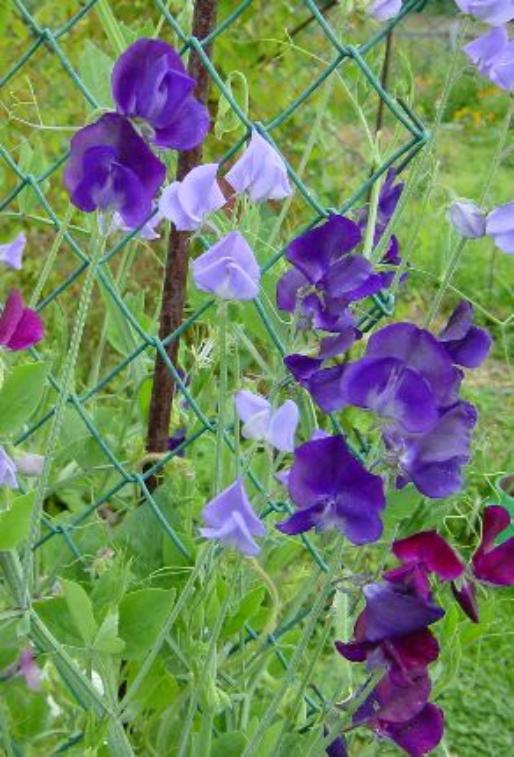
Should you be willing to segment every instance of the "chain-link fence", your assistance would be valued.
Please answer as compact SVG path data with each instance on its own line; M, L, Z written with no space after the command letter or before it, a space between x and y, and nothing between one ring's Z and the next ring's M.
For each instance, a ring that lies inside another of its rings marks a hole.
M44 246L38 254L41 268L32 301L48 322L48 340L34 358L52 362L47 395L35 417L15 442L54 454L58 444L68 446L79 465L69 469L69 479L59 466L59 452L41 496L41 529L34 551L47 550L47 561L54 566L46 577L47 587L61 564L73 559L90 567L96 544L88 525L100 521L105 528L118 522L130 501L139 501L156 518L166 538L189 565L193 557L187 540L162 508L158 491L150 484L171 462L217 432L211 406L195 397L184 366L171 362L169 346L181 339L201 349L202 322L214 302L191 300L181 325L163 338L156 336L137 297L124 297L123 286L129 276L150 277L133 253L138 231L128 233L104 250L92 270L87 221L67 207L60 174L67 157L69 123L44 124L47 105L34 92L34 109L41 111L34 129L29 118L9 118L6 123L15 133L1 147L4 180L0 211L6 219L31 225ZM168 2L148 0L146 10L156 23L159 36L181 46L181 55L196 54L210 77L212 113L221 108L235 116L237 138L219 162L227 162L247 138L251 129L257 129L281 152L296 190L292 217L299 223L288 230L290 238L333 212L345 213L367 202L371 187L392 166L403 170L428 140L426 129L406 103L390 94L384 74L383 53L388 36L405 15L420 9L424 0L409 0L395 19L385 24L359 45L350 45L332 19L338 4L311 0L295 3L287 54L295 56L297 34L310 34L311 58L300 64L301 92L290 82L291 97L280 111L262 119L245 106L230 85L215 52L219 41L243 28L246 14L259 13L265 22L265 5L253 0L221 4L216 28L203 40L189 34L186 15L173 13ZM381 100L386 119L394 124L394 141L381 165L365 164L351 190L340 207L333 207L330 195L320 193L300 161L291 158L295 132L287 129L334 76L347 80L349 88L365 87L377 109ZM4 96L27 77L46 76L49 113L60 86L75 93L66 117L80 125L84 107L90 115L106 107L96 72L105 62L97 56L90 67L77 57L91 30L88 19L107 10L101 0L82 2L74 14L55 23L33 3L13 0L13 24L17 25L16 60L4 61L1 88ZM130 430L111 418L127 415L130 402L148 402L154 356L160 355L178 391L174 404L186 403L191 420L184 439L173 449L148 461L140 440L128 439L126 447L119 443ZM274 306L265 293L248 306L262 325L262 340L283 356L284 347ZM316 606L311 603L280 623L268 640L286 671L289 663L279 647L280 638L298 623L307 622ZM287 509L287 503L269 499L268 488L251 466L246 473L252 491L258 494L262 515ZM362 316L359 327L368 331L383 315L392 313L393 297L384 291ZM67 380L67 357L80 346L79 356L100 355L80 381ZM272 101L279 71L260 49L254 53ZM317 537L301 536L302 544L321 571L329 570ZM74 305L85 285L95 289L95 300L89 311L74 313ZM262 260L263 280L273 275L283 253L283 249ZM68 328L82 318L86 331L81 344L71 345ZM225 444L231 455L239 455L239 444L231 426L223 430ZM36 642L48 651L53 645L34 623L32 629ZM107 9L113 36L129 29ZM45 162L38 161L39 139L49 139ZM318 697L309 695L306 702L312 711L323 706ZM153 292L160 290L160 266L156 266L153 283ZM247 623L246 642L260 635ZM75 689L78 701L88 707L88 696ZM78 478L81 497L74 498L70 492ZM80 463L85 449L95 465ZM365 452L365 445L353 439L357 452ZM55 427L55 414L61 414L61 423ZM214 49L212 60L206 52L211 44ZM188 583L180 599L187 601ZM58 438L50 438L53 423ZM281 50L272 50L279 62Z

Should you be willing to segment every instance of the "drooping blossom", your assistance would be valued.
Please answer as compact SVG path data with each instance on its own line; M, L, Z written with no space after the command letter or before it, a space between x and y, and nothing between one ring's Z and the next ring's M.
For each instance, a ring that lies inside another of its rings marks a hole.
M0 446L0 486L7 486L8 488L17 489L18 487L18 483L16 477L16 466L14 462L6 452L4 448Z
M299 411L295 401L287 400L275 410L266 398L245 390L241 390L235 394L235 405L238 416L243 421L242 434L245 438L258 440L262 440L279 450L285 452L292 452L294 448L294 439L299 420Z
M260 282L260 269L250 246L240 232L232 231L220 240L192 262L192 271L194 282L199 289L214 294L223 299L246 300L254 299L258 295Z
M314 528L320 529L337 528L354 544L362 544L377 541L382 533L381 511L386 507L382 478L370 473L353 457L342 436L326 436L307 442L296 448L294 461L287 478L288 492L298 511L286 520L276 525L279 530L287 534L299 534Z
M377 21L384 21L395 17L400 11L402 7L402 0L373 0L370 5L368 11Z
M486 225L486 232L488 236L492 237L496 246L501 250L509 254L514 254L514 203L507 203L496 208L487 216Z
M33 690L37 690L40 685L42 672L37 663L31 648L27 647L21 652L18 664L18 670L20 674L24 679L29 689Z
M204 218L207 214L216 211L224 205L226 201L216 179L218 164L212 163L198 166L194 168L186 175L182 181L175 181L164 189L159 200L159 210L162 216L172 221L178 231L193 231L201 227Z
M0 244L0 262L7 266L16 270L20 270L22 266L22 258L26 243L26 235L21 231L12 241L4 244Z
M500 26L493 29L464 46L463 51L468 56L479 72L497 86L506 91L511 91L514 87L514 42L510 41L505 27Z
M514 18L514 2L511 0L455 0L456 4L462 12L474 16L480 20L491 25L491 26L496 27L506 23Z
M31 477L39 477L43 470L45 459L45 457L41 455L32 453L25 453L27 454L17 455L14 460L16 469L20 474Z
M473 324L473 306L463 299L457 306L450 317L446 326L440 333L438 338L450 356L454 364L469 368L477 368L488 356L492 342L489 332Z
M75 206L85 212L92 212L96 210L118 212L123 222L132 229L145 221L152 211L152 201L165 177L166 167L152 152L127 119L115 113L107 113L95 122L79 130L71 140L71 152L64 173L64 183Z
M462 237L467 238L479 238L484 236L486 232L486 214L478 205L470 201L456 201L451 206L448 212L448 217L453 226Z
M209 128L209 113L205 106L193 96L196 80L189 76L180 57L172 47L162 40L142 38L133 43L117 60L112 73L112 94L119 113L124 116L142 120L151 127L150 139L159 147L181 150L189 150L197 146L204 140Z
M201 535L208 539L216 539L248 556L256 556L260 551L260 546L255 542L255 537L263 537L266 532L265 527L255 513L247 496L242 480L238 478L234 483L218 495L204 507L201 514L205 524L200 530Z
M225 176L226 180L237 193L247 192L253 202L259 202L282 199L292 194L286 166L281 156L270 143L255 130L253 130L250 142L243 154Z
M5 304L0 316L0 345L12 351L24 350L37 344L44 337L44 325L38 313L32 309L25 306L21 293L16 289L12 289Z

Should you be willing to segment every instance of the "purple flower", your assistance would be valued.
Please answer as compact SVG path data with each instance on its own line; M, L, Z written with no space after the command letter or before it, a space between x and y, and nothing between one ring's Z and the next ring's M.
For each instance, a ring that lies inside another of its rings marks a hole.
M0 317L0 344L10 350L14 351L25 350L41 341L44 335L44 325L37 312L25 306L21 293L14 288L9 294L8 298Z
M483 518L483 529L481 542L472 559L472 566L475 577L489 584L504 586L514 586L514 537L510 537L495 547L495 539L507 528L511 525L511 518L509 513L505 508L493 505L485 508Z
M130 46L117 60L112 73L112 93L119 113L124 116L142 119L152 127L151 139L157 146L178 150L189 150L197 146L204 140L209 128L209 115L206 107L191 94L197 82L188 75L180 57L170 45L160 40L141 38Z
M193 281L200 290L212 293L223 299L246 300L254 299L258 295L260 280L260 270L252 250L242 235L237 231L232 231L192 262Z
M159 201L159 209L162 216L172 221L179 231L192 231L201 227L204 218L207 214L216 211L224 205L226 201L216 179L218 164L212 163L202 165L192 169L181 181L176 181L164 189Z
M10 242L4 244L0 244L0 262L7 266L17 270L20 270L22 266L22 257L26 243L26 237L24 233L20 232L15 239Z
M237 193L247 192L253 202L262 202L268 200L277 200L282 199L292 194L292 190L288 178L286 165L280 155L270 143L256 131L254 130L249 144L244 153L224 177Z
M381 21L387 20L397 15L400 11L402 7L402 0L374 0L370 6L368 11L376 20Z
M64 182L73 204L85 212L92 212L97 209L117 211L126 225L133 228L143 223L152 211L152 201L165 176L166 168L154 155L126 118L114 113L107 113L94 123L79 130L71 139L71 153L64 174Z
M325 750L328 757L348 757L348 754L346 746L346 741L343 736L339 736L333 740Z
M39 687L41 679L41 670L38 666L31 648L27 647L21 652L18 664L18 671L24 679L29 689L33 690L37 690Z
M510 254L514 253L514 203L507 203L496 208L487 216L486 225L486 233L493 238L495 244L502 251Z
M281 406L274 410L268 400L261 396L242 389L235 396L235 403L238 416L243 421L242 434L247 439L263 440L280 451L289 452L294 451L294 438L299 419L299 412L296 403L291 400L286 400Z
M449 544L435 530L431 530L418 533L406 538L393 542L392 549L395 556L403 563L407 565L416 565L428 573L434 573L443 581L453 581L461 577L464 572L465 567Z
M142 239L150 241L160 238L160 235L157 231L157 227L163 219L162 214L157 210L150 218L139 230L137 236ZM123 220L120 214L116 212L113 215L110 227L107 233L111 233L119 230L127 232L130 232L138 226L128 226Z
M16 466L14 462L6 452L3 447L0 446L0 486L6 486L12 489L18 489L18 483L16 477Z
M376 733L393 741L411 757L420 757L433 751L441 741L444 730L444 716L442 710L433 703L427 703L423 709L409 721L401 722L378 721Z
M218 495L205 506L201 514L206 526L200 529L201 535L208 539L216 539L222 541L225 545L233 547L246 556L255 556L260 552L260 548L253 538L265 536L266 529L255 513L247 497L242 480L238 478L234 483Z
M472 15L481 20L493 26L499 26L513 19L514 19L514 2L511 0L455 0L456 4L462 12Z
M308 385L308 382L319 369L323 361L322 359L299 354L292 354L285 357L283 362L291 373L297 382L303 385Z
M45 457L37 454L28 453L23 455L15 457L15 462L16 470L23 475L31 477L39 477L43 470Z
M469 238L479 238L484 236L486 232L486 227L485 213L479 206L472 202L468 201L457 201L452 204L448 213L448 217L453 226L462 237Z
M430 597L426 598L411 590L403 584L387 581L383 583L368 584L363 590L366 600L366 605L363 615L361 637L361 641L372 642L376 643L401 637L421 631L440 619L444 616L444 612Z
M298 534L314 528L323 529L334 527L341 531L353 544L362 544L377 541L383 531L379 513L386 507L382 479L368 472L350 453L342 436L328 436L307 442L295 449L295 458L288 477L288 488L290 496L298 509L289 519L276 525L279 530L287 534Z
M473 325L473 307L469 302L462 300L452 314L446 326L439 335L439 340L444 346L454 363L468 368L476 368L485 360L490 350L492 341L489 332Z
M488 78L497 86L510 92L514 87L514 42L510 41L505 27L498 27L491 30L465 46L463 50L477 68L480 74Z
M183 428L179 428L168 438L167 447L168 451L174 451L183 444L186 440L186 430ZM184 452L183 450L179 452L178 451L177 456L184 457Z

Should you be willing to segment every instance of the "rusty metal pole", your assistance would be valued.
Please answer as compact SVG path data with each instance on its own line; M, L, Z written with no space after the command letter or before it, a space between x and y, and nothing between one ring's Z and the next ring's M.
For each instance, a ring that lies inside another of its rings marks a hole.
M182 324L186 293L190 233L180 232L173 227L170 233L163 283L159 335L160 339L164 339ZM147 448L149 452L165 452L167 447L170 419L175 388L174 380L161 356L157 354L155 363L152 393L150 406ZM215 29L217 8L217 0L195 0L192 30L193 36L200 40L204 39ZM209 74L195 50L191 49L187 72L198 81L195 92L197 99L206 104L208 99L210 80ZM177 168L177 179L181 180L189 171L202 161L202 145L192 150L180 153ZM176 365L180 340L176 338L167 346L166 351L172 363ZM204 47L206 55L211 56L211 45ZM156 483L149 481L152 489Z

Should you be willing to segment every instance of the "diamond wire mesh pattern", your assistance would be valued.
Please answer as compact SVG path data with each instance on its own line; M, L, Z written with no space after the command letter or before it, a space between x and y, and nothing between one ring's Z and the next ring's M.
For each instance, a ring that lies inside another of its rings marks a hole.
M164 468L173 457L185 451L205 434L216 433L216 422L208 417L191 394L181 372L171 362L166 352L166 346L186 333L214 305L211 299L187 316L179 328L162 340L148 333L122 297L110 272L109 263L117 257L137 234L137 230L127 234L102 256L96 282L107 294L137 340L131 352L80 393L71 392L67 400L101 451L107 466L117 474L117 480L104 491L93 485L89 504L67 520L43 516L43 532L36 549L60 536L75 559L82 560L82 553L76 542L76 530L105 505L131 486L137 488L167 536L184 556L190 557L188 548L161 510L157 500L147 486L148 480ZM402 12L358 47L342 43L323 11L323 3L307 0L300 3L330 47L333 59L281 112L265 122L250 120L203 49L236 26L255 0L244 0L231 10L208 37L202 40L189 36L162 0L153 0L153 4L164 19L163 39L170 30L182 43L181 55L194 48L208 71L216 97L224 98L245 129L245 135L222 157L221 164L238 150L253 127L267 137L280 152L281 144L273 134L291 119L333 73L352 64L407 134L407 139L353 191L340 208L329 208L320 203L314 190L305 183L284 155L292 181L308 212L304 228L314 225L331 211L345 213L366 200L370 188L391 166L404 167L428 140L428 134L415 114L401 101L394 98L385 88L366 60L366 56L384 41L388 33L406 14L421 8L425 0L411 0L404 4ZM118 459L88 409L88 405L144 354L155 356L156 351L162 356L182 396L195 416L198 427L178 448L168 453L143 472ZM89 264L88 255L72 225L60 218L47 196L49 180L60 184L60 171L67 157L64 139L60 155L39 174L25 170L9 148L1 146L1 157L14 182L0 201L0 211L5 212L16 206L20 196L30 192L56 234L54 245L67 244L73 256L74 268L47 295L36 303L38 310L43 311L69 292L73 297L73 286L80 282ZM89 0L62 25L52 29L39 23L30 11L31 3L14 0L16 10L33 39L0 80L0 90L37 63L37 55L54 56L76 89L77 97L95 110L99 105L63 49L63 40L72 38L76 27L87 14L94 10L97 0ZM361 330L369 330L383 315L392 313L393 298L386 293L374 297L373 305L360 321ZM255 302L255 309L274 348L284 355L284 347L270 317L270 303L259 298ZM22 443L45 430L55 411L50 402L50 409L34 421L15 442ZM262 514L287 509L286 503L268 500L265 486L251 469L246 473L254 488L268 502ZM279 638L308 615L309 609L303 608L292 620L277 629L268 641L275 646ZM304 546L322 571L328 570L322 554L309 537L302 536ZM62 390L58 374L52 373L49 380L55 400ZM285 251L281 250L263 264L263 275L273 268ZM232 430L227 428L224 436L226 444L234 455L237 449ZM279 648L275 652L285 668L288 663ZM248 640L259 635L247 624ZM308 704L314 709L318 705L307 695ZM34 350L35 359L42 357Z

